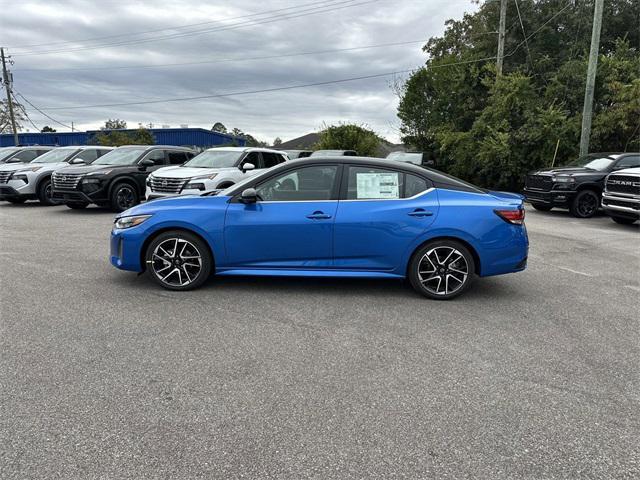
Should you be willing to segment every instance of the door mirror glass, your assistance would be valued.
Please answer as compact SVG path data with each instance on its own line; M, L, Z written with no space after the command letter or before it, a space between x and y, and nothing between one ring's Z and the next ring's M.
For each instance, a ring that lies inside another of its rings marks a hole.
M255 169L255 165L251 163L244 163L241 167L242 171L246 173L247 171L251 171Z
M256 190L253 188L247 188L242 192L241 197L241 201L244 203L256 203L258 198Z

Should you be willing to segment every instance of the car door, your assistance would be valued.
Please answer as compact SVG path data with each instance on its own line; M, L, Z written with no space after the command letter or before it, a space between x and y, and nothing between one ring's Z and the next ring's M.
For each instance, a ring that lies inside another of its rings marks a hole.
M344 170L340 198L334 228L334 263L336 268L354 270L372 270L389 271L397 268L407 250L419 235L423 234L433 221L438 211L437 194L429 180L419 175L389 168L382 168L375 166L350 165Z
M334 219L338 203L338 195L340 166L333 164L313 165L285 170L265 179L255 186L259 198L257 202L246 204L234 199L228 204L224 232L228 265L233 267L291 269L319 269L331 267L333 254L332 244Z
M143 160L150 160L154 162L154 166L145 167L143 168L139 166L133 174L136 180L138 191L141 196L144 196L146 188L146 179L149 174L154 171L167 165L166 150L162 149L153 149L142 156L142 158L137 162L138 166Z

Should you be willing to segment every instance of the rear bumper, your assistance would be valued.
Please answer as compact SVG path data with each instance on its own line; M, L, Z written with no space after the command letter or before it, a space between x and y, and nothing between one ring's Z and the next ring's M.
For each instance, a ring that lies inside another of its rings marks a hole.
M605 192L602 198L602 208L611 216L615 216L629 218L640 219L640 197L636 196L622 196Z
M538 190L524 189L522 192L527 202L532 203L540 204L548 206L567 207L577 192L570 190L560 190L542 191Z

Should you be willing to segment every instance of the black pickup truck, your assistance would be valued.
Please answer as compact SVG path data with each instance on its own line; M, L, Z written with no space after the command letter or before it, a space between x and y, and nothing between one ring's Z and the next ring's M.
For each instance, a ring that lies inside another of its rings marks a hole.
M562 208L568 208L573 215L579 218L589 218L596 214L600 206L605 179L610 173L618 170L640 166L640 153L596 153L581 157L564 166L538 170L528 173L525 180L525 187L523 191L527 201L537 210L548 211L555 207Z

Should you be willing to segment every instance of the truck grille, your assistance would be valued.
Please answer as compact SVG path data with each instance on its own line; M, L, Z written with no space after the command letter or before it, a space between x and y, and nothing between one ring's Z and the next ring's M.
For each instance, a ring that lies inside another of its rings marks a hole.
M70 174L56 173L54 172L52 176L53 186L54 189L67 190L72 190L76 188L83 174Z
M619 193L636 195L640 195L640 177L620 175L610 175L607 180L606 185L606 191L612 193Z
M14 171L0 171L0 183L7 183L9 178L13 172Z
M526 188L543 191L550 191L552 187L552 177L548 175L528 175L526 178Z
M163 177L151 177L149 182L150 186L152 192L171 193L180 193L187 180L186 179L182 179Z

